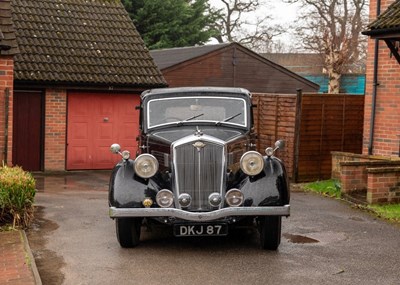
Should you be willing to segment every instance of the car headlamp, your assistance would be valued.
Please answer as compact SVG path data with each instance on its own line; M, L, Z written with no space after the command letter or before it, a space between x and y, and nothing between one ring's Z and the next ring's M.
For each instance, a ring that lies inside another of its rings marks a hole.
M265 151L266 155L270 157L271 156L274 154L274 149L271 147L267 147Z
M130 157L130 152L128 150L124 150L122 153L122 155L123 159L128 160Z
M235 188L228 191L225 196L225 200L228 205L232 207L236 207L241 206L244 200L244 196L242 192L238 189L235 189Z
M135 173L139 176L143 178L149 178L155 175L158 170L159 165L157 160L153 155L149 154L142 154L137 157L135 161L134 166Z
M240 163L240 167L242 171L246 174L250 176L254 176L258 174L263 170L264 166L264 160L261 154L255 151L249 151L245 153L241 156Z
M156 201L159 206L163 208L166 208L171 207L174 201L174 197L173 193L169 190L165 189L163 189L159 191L156 196Z

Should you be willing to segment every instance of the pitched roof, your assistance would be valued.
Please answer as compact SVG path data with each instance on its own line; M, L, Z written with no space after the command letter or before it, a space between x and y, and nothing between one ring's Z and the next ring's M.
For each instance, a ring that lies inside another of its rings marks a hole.
M397 0L391 4L384 12L377 17L377 19L368 25L369 30L362 32L363 34L373 36L373 35L384 34L400 33L400 0Z
M33 81L70 84L72 83L117 85L128 86L162 86L166 85L165 81L150 55L145 45L120 1L116 0L11 0L12 6L12 17L16 30L17 40L21 53L15 57L15 80L32 82Z
M212 52L221 48L229 45L231 43L224 43L222 44L210 45L187 47L171 48L167 49L151 50L150 53L157 65L161 70L192 59L206 54Z
M0 2L0 50L2 55L14 55L19 52L16 39L15 31L12 23L11 14L11 9L10 0L4 0Z
M295 78L300 81L312 87L313 88L318 89L319 85L316 84L280 65L273 62L269 60L257 53L236 42L230 42L221 44L200 46L177 48L154 50L150 51L151 55L154 59L160 70L163 70L177 65L200 57L217 51L226 49L232 46L239 48L261 61L265 64L271 66L277 70L284 73L289 76Z

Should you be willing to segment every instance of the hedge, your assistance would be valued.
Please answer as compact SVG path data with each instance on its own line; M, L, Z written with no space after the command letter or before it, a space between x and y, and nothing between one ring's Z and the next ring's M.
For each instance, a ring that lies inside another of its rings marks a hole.
M14 167L2 166L0 169L0 225L4 225L12 223L13 227L27 228L31 224L33 217L35 191L35 180L29 172L25 172L21 167Z

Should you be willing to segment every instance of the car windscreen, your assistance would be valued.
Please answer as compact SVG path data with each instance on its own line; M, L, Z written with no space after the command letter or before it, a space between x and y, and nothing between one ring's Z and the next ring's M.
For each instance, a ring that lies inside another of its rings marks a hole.
M190 96L186 97L160 98L149 100L147 104L147 125L149 129L156 127L170 124L174 124L178 125L186 123L195 123L199 122L203 123L235 125L241 127L247 127L247 115L246 101L241 98L232 97L202 96Z

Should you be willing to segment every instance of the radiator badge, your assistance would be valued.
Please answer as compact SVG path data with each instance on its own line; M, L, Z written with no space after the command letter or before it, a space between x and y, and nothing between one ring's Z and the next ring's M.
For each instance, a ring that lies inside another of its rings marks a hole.
M206 146L203 142L199 141L196 142L192 145L199 151Z

